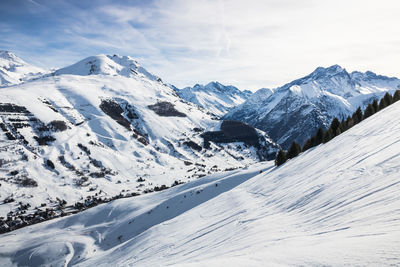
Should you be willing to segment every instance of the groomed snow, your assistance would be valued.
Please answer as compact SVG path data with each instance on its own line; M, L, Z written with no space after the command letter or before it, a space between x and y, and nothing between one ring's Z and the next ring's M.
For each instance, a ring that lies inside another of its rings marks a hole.
M394 266L400 264L400 125L399 120L400 102L383 110L327 143L310 150L278 168L273 167L271 162L255 165L244 170L212 175L162 192L113 202L99 206L76 215L32 226L0 236L0 262L2 266L23 265L132 266L322 266Z

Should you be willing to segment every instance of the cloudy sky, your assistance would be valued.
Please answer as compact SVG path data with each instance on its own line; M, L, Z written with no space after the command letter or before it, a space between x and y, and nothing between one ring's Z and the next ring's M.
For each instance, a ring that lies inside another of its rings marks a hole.
M146 68L170 83L182 87L215 80L244 89L254 90L263 87L275 87L310 73L317 67L338 64L349 70L369 70L390 76L400 76L400 0L259 0L134 0L130 1L114 0L0 0L0 49L10 50L29 62L44 67L63 67L91 55L102 54L112 54L129 55L137 59Z

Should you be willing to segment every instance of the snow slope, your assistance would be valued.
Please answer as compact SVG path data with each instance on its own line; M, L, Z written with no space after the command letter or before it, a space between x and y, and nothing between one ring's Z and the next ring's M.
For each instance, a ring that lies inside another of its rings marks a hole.
M206 85L201 85L197 84L192 87L188 87L181 89L174 88L180 97L199 106L212 113L218 116L222 116L228 112L232 108L242 103L251 96L252 92L248 91L241 91L237 88L233 86L226 86L218 82L211 82Z
M196 181L161 192L105 204L73 216L39 224L0 236L0 261L3 266L29 265L126 266L317 266L397 266L400 262L400 179L400 123L399 119L400 103L396 103L374 115L327 143L311 149L277 168L272 166L271 162L254 165L246 169L212 175Z
M60 215L64 208L60 203L64 199L69 207L78 201L83 202L92 197L109 198L147 192L159 187L170 187L173 183L186 182L222 170L240 168L260 161L259 149L239 142L227 144L213 144L208 148L203 148L202 132L217 128L221 122L198 107L181 99L174 90L162 83L161 79L145 70L129 57L99 55L85 59L71 66L58 70L54 74L21 84L0 89L0 218L0 230L9 227L2 222L10 217L11 223L24 224L17 217L32 214L40 221L48 215L47 208L55 209ZM269 157L273 157L279 147L263 133L259 131ZM27 210L21 206L30 204ZM39 211L47 214L38 215Z
M252 95L247 101L231 110L224 118L243 121L266 132L275 141L287 149L294 140L301 145L321 127L326 130L334 117L341 119L351 115L359 106L363 109L375 99L379 100L387 92L391 93L400 88L400 80L396 78L391 78L375 74L371 72L355 72L349 73L343 68L337 65L326 68L319 67L309 75L273 90L261 89Z
M39 77L45 74L46 71L38 67L29 64L24 61L11 52L9 51L0 50L0 87L7 86L20 83L27 80Z

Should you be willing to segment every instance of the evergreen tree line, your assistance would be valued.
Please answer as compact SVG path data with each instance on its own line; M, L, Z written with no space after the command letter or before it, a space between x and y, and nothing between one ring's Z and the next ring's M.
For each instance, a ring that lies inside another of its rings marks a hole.
M315 134L315 135L305 141L303 148L293 140L292 144L287 152L281 149L277 154L275 161L275 165L279 166L286 162L289 159L296 157L300 153L305 151L315 146L317 146L323 143L326 143L338 135L342 133L379 111L396 102L400 100L400 90L396 90L393 96L388 93L385 94L383 98L379 102L375 100L367 106L363 113L360 107L350 116L340 121L335 117L332 121L329 128L326 130L319 128Z

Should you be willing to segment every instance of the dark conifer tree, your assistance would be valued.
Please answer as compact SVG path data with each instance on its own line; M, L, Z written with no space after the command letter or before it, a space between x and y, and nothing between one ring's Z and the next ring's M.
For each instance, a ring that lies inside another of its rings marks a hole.
M393 96L393 103L399 101L400 99L400 90L396 90Z
M393 103L393 99L392 95L390 95L387 91L386 94L384 96L385 101L387 106L391 105Z
M375 98L373 102L372 101L372 106L374 110L374 114L375 113L379 111L378 102Z
M330 127L331 130L333 135L335 136L339 134L340 134L340 129L339 131L340 124L339 120L335 117L332 121Z
M323 136L324 134L322 128L319 128L317 131L317 132L315 136L315 144L316 146L322 143L323 141Z
M362 121L363 115L363 114L360 107L358 107L356 111L353 113L352 117L354 125L357 124Z
M347 124L347 120L346 119L342 119L341 124L340 122L340 126L341 132L342 132L346 131L348 128Z
M345 121L343 125L344 129L343 127L343 131L345 131L352 127L353 126L352 119L350 116L348 116Z
M354 122L352 118L353 117L348 116L348 118L346 120L346 124L347 130L354 126Z
M331 129L330 128L324 132L323 141L323 143L327 143L328 142L334 137Z
M302 152L303 152L311 148L312 146L313 148L313 145L310 137L309 139L307 139L302 148Z
M280 166L281 165L287 161L287 157L285 151L284 151L281 149L278 153L275 160L275 164L276 166Z
M298 144L294 141L293 141L289 149L287 154L287 158L290 159L296 157L301 151L300 145Z
M384 98L382 98L379 102L378 108L380 112L381 109L382 110L387 107L387 104Z
M371 104L369 104L365 110L364 113L364 119L369 117L375 113L374 110L373 105Z

